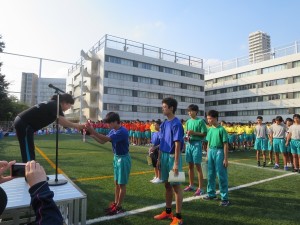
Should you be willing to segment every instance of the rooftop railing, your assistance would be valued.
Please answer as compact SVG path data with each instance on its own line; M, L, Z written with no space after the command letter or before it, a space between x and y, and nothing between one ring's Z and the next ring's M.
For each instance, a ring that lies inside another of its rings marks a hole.
M300 51L300 41L296 41L293 43L289 44L280 47L274 48L270 51L263 51L256 53L251 54L248 56L241 57L234 59L223 61L217 64L212 66L208 66L205 71L206 75L236 68L256 63L260 62L274 59L290 55L299 53Z
M110 48L141 55L164 60L193 67L203 68L203 59L176 52L169 50L138 42L118 37L107 34L103 37L95 44L92 47L89 51L93 53L97 53L103 48ZM82 56L68 71L69 75L83 64L85 61Z

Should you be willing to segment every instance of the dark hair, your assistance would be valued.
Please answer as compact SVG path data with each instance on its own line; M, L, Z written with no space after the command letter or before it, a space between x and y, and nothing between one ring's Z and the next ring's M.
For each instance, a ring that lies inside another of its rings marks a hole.
M178 103L177 103L176 99L169 97L165 98L162 100L162 103L166 104L168 107L168 108L173 107L173 112L175 115L175 111L176 113Z
M263 117L261 116L257 116L257 119L263 120Z
M283 120L282 116L276 116L275 121L283 122Z
M120 117L118 113L113 112L109 112L109 114L108 112L104 120L105 123L109 123L117 121L118 124L120 124Z
M293 119L291 118L286 118L286 121L293 122Z
M218 111L214 110L210 110L207 112L207 116L213 117L214 118L218 118Z
M63 94L59 94L59 102L62 103L62 102L72 104L72 105L74 104L74 100L72 96L72 95L65 93ZM51 100L57 101L57 95L53 95L51 98Z
M300 115L298 114L294 114L293 116L293 120L296 116L296 118L300 119Z
M159 125L161 125L162 122L160 120L156 120L155 123Z
M192 104L188 106L187 110L190 111L195 111L197 114L199 110L199 107L197 105L193 104Z

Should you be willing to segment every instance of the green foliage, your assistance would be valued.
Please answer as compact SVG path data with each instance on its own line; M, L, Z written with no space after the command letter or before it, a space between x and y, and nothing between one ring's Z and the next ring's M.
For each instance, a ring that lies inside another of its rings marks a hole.
M0 121L10 121L14 119L17 114L18 114L25 109L29 107L23 104L18 102L18 100L14 97L9 97L8 94L8 88L10 84L5 79L5 75L1 73L1 70L2 62L0 62L0 112ZM2 37L0 34L0 53L2 52L5 47L5 43L1 41Z

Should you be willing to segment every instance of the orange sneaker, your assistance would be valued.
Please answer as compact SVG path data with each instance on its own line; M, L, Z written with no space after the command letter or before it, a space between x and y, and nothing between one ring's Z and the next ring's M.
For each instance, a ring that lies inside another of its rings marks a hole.
M183 224L183 220L181 219L176 218L178 217L173 217L173 220L171 224L169 225L182 225Z
M172 219L173 218L173 214L172 213L168 214L167 215L166 211L163 211L161 214L154 216L154 219L159 220L168 219Z

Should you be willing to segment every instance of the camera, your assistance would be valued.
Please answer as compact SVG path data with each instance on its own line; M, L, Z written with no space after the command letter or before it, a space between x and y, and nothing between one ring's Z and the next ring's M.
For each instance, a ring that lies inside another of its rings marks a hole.
M12 165L11 168L11 176L14 177L25 177L25 167L26 163L16 163Z

